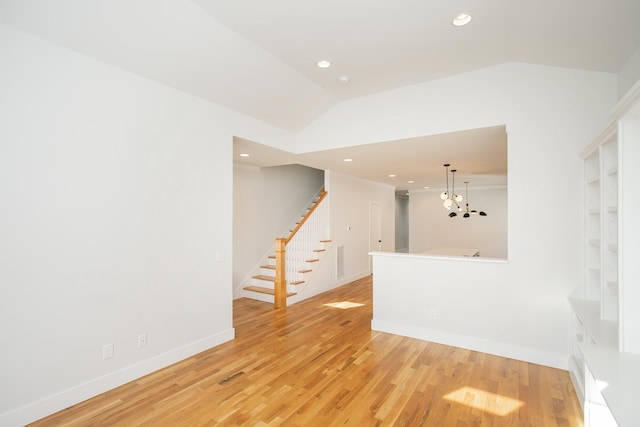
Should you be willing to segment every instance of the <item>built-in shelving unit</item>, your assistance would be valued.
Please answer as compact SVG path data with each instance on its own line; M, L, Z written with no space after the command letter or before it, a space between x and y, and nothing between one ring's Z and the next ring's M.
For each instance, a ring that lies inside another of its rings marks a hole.
M636 416L636 404L630 397L637 393L636 387L640 380L640 316L637 309L640 303L640 261L635 257L640 231L634 211L640 206L635 200L640 193L640 173L636 172L640 153L640 81L620 103L614 112L612 124L583 151L584 167L584 269L582 284L569 298L573 311L571 352L569 367L578 397L584 405L585 427L628 426L640 425L640 416Z
M618 258L618 143L617 124L613 123L583 152L584 164L584 249L584 282L582 287L569 298L574 312L570 370L577 394L584 406L585 425L616 426L612 413L598 387L592 364L594 360L590 355L599 354L591 349L604 349L617 354L619 347L619 317Z

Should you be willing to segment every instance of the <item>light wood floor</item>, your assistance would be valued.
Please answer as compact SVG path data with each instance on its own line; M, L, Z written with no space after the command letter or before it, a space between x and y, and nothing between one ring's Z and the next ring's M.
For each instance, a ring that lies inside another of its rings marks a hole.
M371 332L372 302L371 278L366 278L282 310L274 310L270 304L244 299L234 302L234 321L236 339L41 420L33 425L213 426L218 425L274 426L477 426L582 426L581 410L567 372L524 362L378 332ZM323 304L345 301L364 305L351 308L334 308Z

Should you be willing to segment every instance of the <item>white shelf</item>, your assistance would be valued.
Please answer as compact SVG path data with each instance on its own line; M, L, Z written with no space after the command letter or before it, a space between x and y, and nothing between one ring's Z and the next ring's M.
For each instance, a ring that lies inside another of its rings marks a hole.
M594 177L586 180L586 183L589 185L598 184L600 181L599 177Z
M618 323L613 321L601 319L601 311L600 302L595 300L588 300L574 297L570 297L569 301L576 315L582 323L586 332L592 343L617 350L618 346L617 338L618 334Z
M614 348L586 343L580 345L585 362L594 378L602 387L600 391L605 402L619 426L637 426L639 422L637 389L640 378L640 354L623 353Z

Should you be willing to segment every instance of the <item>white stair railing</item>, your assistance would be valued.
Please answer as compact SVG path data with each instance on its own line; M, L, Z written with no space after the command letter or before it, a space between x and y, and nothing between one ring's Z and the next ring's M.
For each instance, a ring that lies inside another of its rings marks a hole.
M316 201L301 220L295 226L286 238L276 238L276 276L274 290L274 302L275 308L286 307L286 295L290 284L294 285L303 282L304 275L307 270L311 270L311 265L319 254L313 251L321 248L321 241L328 239L328 203L323 203L327 193L322 188Z
M285 264L286 266L286 276L288 284L296 284L302 282L306 273L311 270L315 259L318 259L318 253L313 251L321 249L321 241L326 239L328 235L327 230L328 203L320 203L317 207L298 230L287 243Z

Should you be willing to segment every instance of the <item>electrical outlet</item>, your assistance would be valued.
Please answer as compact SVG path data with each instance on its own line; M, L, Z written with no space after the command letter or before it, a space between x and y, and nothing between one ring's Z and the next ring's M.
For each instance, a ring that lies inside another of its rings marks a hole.
M106 360L114 357L114 345L112 344L107 344L103 346L102 356L103 354L103 360Z
M147 344L147 338L146 334L143 333L138 336L138 348L141 348L146 346Z

